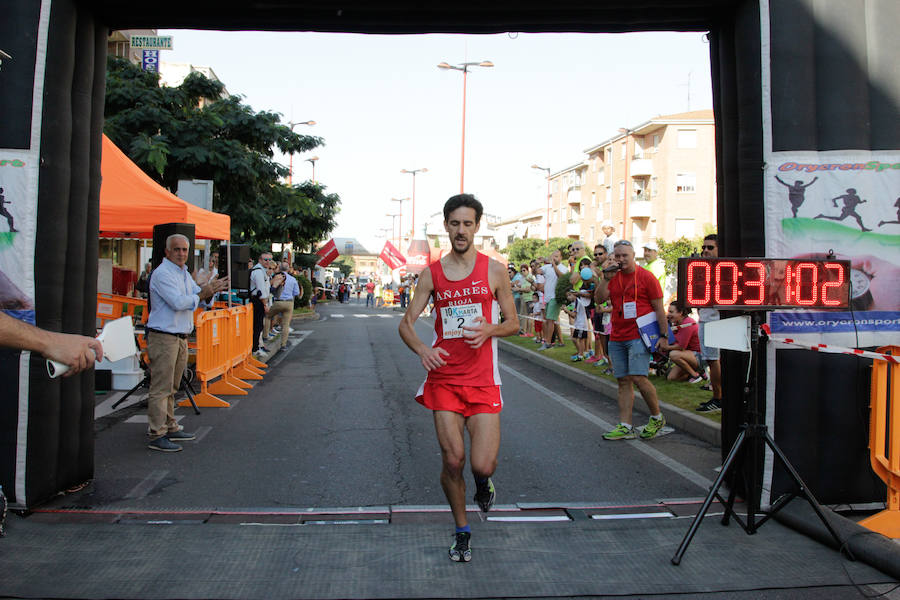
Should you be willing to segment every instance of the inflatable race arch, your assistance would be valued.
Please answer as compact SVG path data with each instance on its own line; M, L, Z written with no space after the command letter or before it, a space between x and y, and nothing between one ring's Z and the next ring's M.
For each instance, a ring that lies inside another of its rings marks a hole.
M869 289L854 315L837 323L820 314L771 316L773 330L850 345L875 347L900 338L900 305L878 296L879 286L900 267L900 123L900 83L895 64L900 52L900 4L895 0L632 0L421 3L408 0L350 0L340 5L294 0L233 5L207 0L128 3L111 0L15 0L5 3L0 24L0 208L0 309L51 330L92 334L95 326L101 143L107 35L112 28L206 28L378 33L614 32L664 30L709 32L717 149L718 230L722 256L796 256L830 251L856 259L873 256L859 285ZM884 500L883 490L868 469L866 447L867 367L850 356L822 355L771 344L759 379L776 437L824 503ZM49 380L40 357L0 348L0 484L15 507L30 507L93 476L93 374ZM729 353L725 358L725 399L740 398L745 357ZM727 448L742 417L737 409L725 409L722 442ZM776 491L781 480L777 470L765 476Z

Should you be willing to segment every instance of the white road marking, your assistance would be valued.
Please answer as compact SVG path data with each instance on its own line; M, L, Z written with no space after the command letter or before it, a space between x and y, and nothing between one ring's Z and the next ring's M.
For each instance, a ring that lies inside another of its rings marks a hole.
M608 443L628 444L637 451L641 452L705 490L712 487L713 481L705 477L654 448L650 444L639 439L614 441ZM597 416L508 366L500 364L501 369L549 397L578 415L606 431L612 430L614 426Z
M167 470L157 470L152 472L133 488L129 493L124 496L125 499L137 499L146 497L169 473Z
M611 514L599 514L591 515L591 519L600 520L614 520L635 519L658 518L671 518L675 515L669 512L656 512L654 513L633 513Z

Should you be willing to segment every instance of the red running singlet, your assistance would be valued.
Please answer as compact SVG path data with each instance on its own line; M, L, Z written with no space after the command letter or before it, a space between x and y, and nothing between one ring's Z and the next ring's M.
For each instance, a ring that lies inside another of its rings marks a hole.
M499 372L497 338L493 337L476 350L466 343L461 326L468 325L476 315L483 316L490 324L499 323L499 305L491 289L488 276L490 258L484 254L478 252L472 274L461 280L453 281L446 278L440 260L430 264L433 287L435 331L432 347L440 347L448 352L450 356L442 356L447 365L428 371L426 382L465 386L497 386L501 384Z

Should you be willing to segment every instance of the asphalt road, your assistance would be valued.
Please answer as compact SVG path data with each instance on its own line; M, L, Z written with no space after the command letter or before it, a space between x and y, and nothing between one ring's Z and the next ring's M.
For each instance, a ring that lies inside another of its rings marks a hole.
M320 307L321 320L295 322L294 346L272 357L267 377L227 409L205 409L199 417L183 407L177 410L185 429L200 433L198 441L185 443L183 453L163 454L146 449L142 409L130 408L103 418L96 440L96 473L92 484L83 491L53 500L51 506L151 509L406 506L446 504L438 481L440 458L430 413L413 400L425 374L417 357L407 349L396 332L401 313L385 309L366 309L364 305L331 303ZM646 504L662 499L703 497L719 463L719 449L677 431L654 441L604 442L600 436L617 417L614 402L515 356L501 352L504 405L499 465L495 478L499 504L532 503ZM422 339L431 339L432 321L422 318L416 327Z

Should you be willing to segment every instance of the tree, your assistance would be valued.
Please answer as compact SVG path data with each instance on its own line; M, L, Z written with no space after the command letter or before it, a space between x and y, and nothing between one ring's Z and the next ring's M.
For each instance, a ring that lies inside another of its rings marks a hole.
M507 254L509 262L516 265L530 261L536 258L548 256L553 250L560 249L563 255L563 258L567 258L566 247L574 241L570 238L554 237L549 240L549 245L545 244L544 240L532 238L522 238L514 240L503 252Z
M658 240L659 252L660 257L664 259L665 265L666 273L671 274L677 273L677 263L679 258L685 257L689 257L698 250L701 244L702 237L697 237L692 240L682 237L677 240L670 242L660 239Z
M221 97L225 86L198 73L192 73L177 87L159 86L159 74L144 71L126 60L110 57L108 61L104 131L139 167L169 190L175 191L179 179L208 179L214 181L214 210L231 215L233 240L251 244L256 252L269 248L272 242L293 242L295 247L304 247L324 239L334 226L341 199L335 194L325 194L325 187L307 182L291 187L280 182L288 173L288 168L273 161L274 147L285 153L305 152L324 144L320 137L299 135L280 122L280 115L272 112L256 112L236 95Z
M349 276L354 270L355 264L351 257L347 256L341 256L333 262L333 266L339 269L342 274L345 278Z

